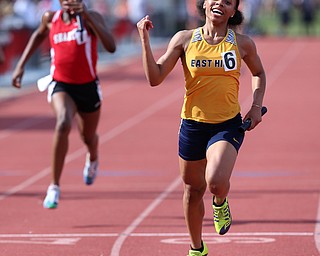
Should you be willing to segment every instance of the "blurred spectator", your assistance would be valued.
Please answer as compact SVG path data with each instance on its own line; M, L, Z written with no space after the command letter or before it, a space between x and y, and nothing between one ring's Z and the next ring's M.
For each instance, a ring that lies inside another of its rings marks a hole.
M2 21L6 16L11 15L12 15L13 11L13 6L11 1L7 0L1 0L0 3L0 27L1 31L0 36L0 64L3 64L5 60L5 56L4 47L11 42L9 35L8 34L8 33L2 31L3 29L2 25ZM1 72L2 71L0 67L0 74Z
M52 0L41 0L38 2L37 9L37 16L39 16L40 20L42 16L45 11L53 9L52 8Z
M89 2L91 4L87 5L94 10L100 13L103 17L105 20L111 13L111 11L108 2L104 0L97 0Z
M51 5L51 10L53 10L53 11L61 9L60 1L58 0L50 0L52 4ZM83 2L87 5L88 5L88 1L87 0L83 0ZM39 0L42 1L44 0Z
M41 13L38 12L38 1L34 0L16 0L13 6L14 15L22 19L23 25L22 29L26 31L27 37L23 38L27 41L23 42L26 44L28 39L36 28L37 28L40 23L41 19ZM27 64L34 67L39 66L41 59L41 51L37 50L30 60L31 61Z
M133 25L135 26L138 21L147 14L151 14L147 12L149 11L148 5L148 1L146 0L127 0L128 10L128 16Z
M2 64L5 60L5 56L2 48L0 45L0 64Z
M114 29L113 27L113 32L118 42L122 42L126 41L126 42L134 40L137 38L136 23L144 16L148 14L150 15L148 5L148 0L118 0L114 8L115 20Z
M139 40L138 35L136 28L136 25L139 20L146 15L151 15L151 13L149 11L148 5L148 1L146 0L127 0L128 10L128 16L130 23L131 21L132 29L129 36L130 41L135 41Z
M52 3L51 8L52 11L59 10L61 8L60 1L58 0L51 0Z
M279 34L282 35L286 35L287 33L287 29L291 20L292 2L292 0L276 0L276 9L278 10L280 17L280 29Z
M13 12L13 6L11 1L7 0L1 0L0 3L0 19L1 19L6 16L11 15Z
M306 34L308 35L312 34L310 32L310 29L314 20L315 13L314 13L316 6L315 7L315 2L312 0L301 0L301 7L302 15L302 19L305 29Z
M117 41L119 42L123 41L128 38L128 34L132 34L131 33L134 29L130 20L129 17L128 5L127 0L118 0L114 8L115 22L114 26L113 27L113 33Z
M116 39L118 43L131 41L135 39L136 31L136 22L146 14L150 15L156 27L151 32L152 37L167 37L184 28L189 29L195 28L203 25L203 20L200 19L196 7L197 0L102 0L82 0L87 4L88 8L96 10L105 18L105 22L112 28ZM252 34L261 34L262 29L266 31L274 32L282 35L287 35L289 31L295 33L319 36L320 30L320 26L317 15L320 15L320 0L242 0L240 8L243 12L245 20L244 32ZM0 74L7 72L15 62L17 58L21 53L24 48L30 34L39 24L42 13L46 10L55 10L60 9L60 0L0 0L0 44L6 60L0 67ZM49 55L49 43L45 43L41 46L39 55L34 55L28 66L37 65L44 63ZM259 19L267 16L275 14L276 11L279 18L279 25L274 23L266 25L264 21Z
M33 31L40 23L40 18L37 7L37 4L35 0L16 0L13 6L13 10L15 15L16 15L23 20L24 27L25 27Z
M150 17L151 17L155 26L150 32L152 36L166 38L171 36L178 31L176 29L177 12L175 8L176 8L176 1L168 0L153 0L151 14L150 12Z
M260 0L243 0L242 3L241 7L244 17L243 32L246 34L261 34L261 30L260 29L257 25L257 21L259 16L259 14L261 7L262 1Z
M88 2L87 7L96 11L101 14L105 22L109 28L113 28L115 20L113 13L112 6L111 2L107 0L93 0L89 1L86 2ZM104 51L102 43L99 40L98 45L98 51Z
M189 1L187 0L178 0L176 1L175 2L175 10L177 10L176 17L176 30L179 31L185 29L186 29L188 21L188 16L187 5L186 1Z
M198 13L198 11L196 5L197 0L185 0L186 2L187 11L188 15L188 19L186 28L189 29L197 28L201 23L203 23L205 22L198 17L200 17Z

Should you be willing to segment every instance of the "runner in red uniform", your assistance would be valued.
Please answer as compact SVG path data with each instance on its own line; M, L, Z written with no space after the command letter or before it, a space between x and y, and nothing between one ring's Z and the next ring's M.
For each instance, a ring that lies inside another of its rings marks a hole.
M77 115L78 125L81 136L88 150L83 174L85 183L88 185L92 184L97 174L98 162L98 139L97 128L100 116L101 99L101 92L96 71L97 57L97 41L100 40L104 48L110 52L114 52L116 48L114 39L108 28L107 28L101 15L94 11L89 11L81 0L60 0L61 10L54 12L48 11L43 14L42 22L32 35L13 73L12 80L12 85L20 89L25 64L36 49L44 40L49 35L51 46L51 67L50 74L52 79L48 85L48 100L52 105L56 118L56 123L54 137L52 160L52 178L51 183L48 188L46 197L43 203L44 208L57 208L60 194L60 179L64 163L68 148L68 138L71 128L73 118Z

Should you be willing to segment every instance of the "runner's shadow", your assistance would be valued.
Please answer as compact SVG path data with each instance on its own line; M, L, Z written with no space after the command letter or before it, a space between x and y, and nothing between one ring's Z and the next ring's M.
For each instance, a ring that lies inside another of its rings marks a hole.
M237 225L259 224L268 224L273 225L271 224L290 225L294 225L309 224L313 225L320 224L320 220L303 219L283 220L264 220L260 219L262 220L234 220L232 221L232 225L236 226ZM202 226L213 226L213 219L207 218L205 219L204 220L204 225Z
M97 225L99 224L91 225L82 225L72 226L72 228L77 229L89 229L96 228L94 229L98 228L96 229L105 228L116 227L116 225L112 225L110 224L108 225L104 223L105 224Z
M90 191L90 192L83 190L85 191L74 191L70 192L68 191L64 191L63 195L61 195L61 199L66 200L93 200L91 199L98 200L138 200L152 200L158 197L162 192L163 191ZM176 192L169 193L171 194L165 199L168 200L181 200L181 192L177 191Z
M1 131L5 130L16 131L41 130L53 130L55 126L55 120L54 116L48 115L49 116L40 115L38 116L12 116L0 117L0 129Z

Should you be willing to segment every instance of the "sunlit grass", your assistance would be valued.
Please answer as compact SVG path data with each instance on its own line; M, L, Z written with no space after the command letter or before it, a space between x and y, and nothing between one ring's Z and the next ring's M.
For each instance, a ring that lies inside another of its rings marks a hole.
M304 36L308 35L307 31L303 22L300 11L297 9L293 9L291 19L291 21L285 31L281 26L280 18L277 12L273 10L269 11L264 10L259 13L258 19L254 27L255 31L259 34L265 35L282 36L289 36L291 37ZM309 29L309 36L315 36L320 37L320 12L319 7L315 13L315 18L312 24Z

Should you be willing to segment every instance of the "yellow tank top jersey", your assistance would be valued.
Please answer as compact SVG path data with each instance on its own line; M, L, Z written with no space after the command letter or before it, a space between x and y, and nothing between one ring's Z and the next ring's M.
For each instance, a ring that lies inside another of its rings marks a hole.
M206 42L203 35L202 28L197 28L194 31L188 47L186 51L185 62L183 60L183 66L186 85L186 90L181 115L182 119L188 119L200 122L213 123L220 123L236 116L240 111L240 106L238 101L239 83L241 61L241 57L237 46L236 35L234 31L229 28L225 38L218 45L211 45Z

